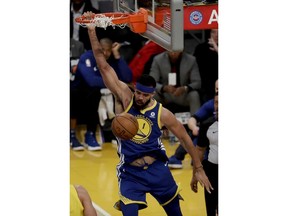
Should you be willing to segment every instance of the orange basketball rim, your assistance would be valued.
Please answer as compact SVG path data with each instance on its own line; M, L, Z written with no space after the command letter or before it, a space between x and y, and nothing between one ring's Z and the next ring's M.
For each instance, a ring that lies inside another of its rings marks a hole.
M83 15L74 19L79 24L85 27L88 24L92 24L96 26L96 27L107 28L108 26L124 28L126 25L130 25L129 26L133 32L138 33L144 33L147 29L148 15L148 11L141 7L137 13L123 13L119 12L101 13L98 14L92 13L88 16Z

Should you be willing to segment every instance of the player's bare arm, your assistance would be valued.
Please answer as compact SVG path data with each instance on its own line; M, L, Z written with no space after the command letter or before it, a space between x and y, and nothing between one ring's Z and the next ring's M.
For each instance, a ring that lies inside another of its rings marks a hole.
M196 147L200 160L203 161L206 150L206 147L204 147L196 146Z
M163 107L161 115L161 122L178 138L180 143L182 144L184 148L190 155L192 157L193 163L196 167L200 167L201 165L201 163L194 145L191 139L187 133L185 128L184 127L176 118L174 114L167 109Z
M213 188L209 180L206 175L200 160L199 157L198 153L191 139L187 133L186 130L182 124L176 118L174 114L167 109L163 107L162 110L160 119L162 124L163 124L178 138L180 143L189 154L191 157L193 161L193 177L191 183L191 187L194 192L197 192L197 190L193 190L192 185L193 184L199 181L200 184L205 187L208 192L211 193L211 188L213 191Z
M97 63L97 66L100 72L104 82L107 88L108 88L115 94L120 91L123 90L124 86L118 78L117 75L112 67L108 64L106 60L102 49L97 37L95 28L92 24L87 27L88 28L88 32L94 56Z
M91 200L90 196L85 188L80 185L76 185L75 188L77 192L79 198L83 206L84 210L83 209L84 216L97 216L97 213L95 209L92 204L92 200Z
M114 94L117 99L121 101L122 104L124 109L127 107L132 98L133 93L132 92L128 86L123 82L118 79L117 75L112 67L108 64L106 60L100 44L97 37L95 27L92 25L87 25L90 42L92 46L92 50L98 66L100 72L104 82L107 88ZM88 13L84 13L84 15L87 14Z

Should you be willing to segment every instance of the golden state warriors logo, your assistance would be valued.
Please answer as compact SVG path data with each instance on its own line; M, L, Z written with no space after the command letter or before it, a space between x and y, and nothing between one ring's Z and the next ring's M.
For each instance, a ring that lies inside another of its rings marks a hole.
M144 143L148 141L148 138L152 131L152 127L153 123L149 118L145 118L144 116L136 116L138 122L139 128L137 134L133 137L132 141L138 144L140 144Z

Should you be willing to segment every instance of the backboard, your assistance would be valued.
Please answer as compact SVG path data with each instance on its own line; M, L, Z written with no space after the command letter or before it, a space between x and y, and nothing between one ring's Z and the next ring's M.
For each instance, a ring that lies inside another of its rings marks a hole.
M124 12L131 13L137 12L141 8L145 8L148 12L148 21L147 28L146 32L140 34L143 36L153 41L169 51L182 51L184 48L183 12L183 0L114 0L114 11Z

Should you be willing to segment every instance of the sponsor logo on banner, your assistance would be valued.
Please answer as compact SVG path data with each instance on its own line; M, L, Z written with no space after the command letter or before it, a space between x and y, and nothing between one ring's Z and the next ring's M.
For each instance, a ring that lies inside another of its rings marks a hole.
M201 23L203 19L203 16L201 12L197 11L193 11L190 15L190 20L192 24L197 25Z
M217 29L218 27L218 4L213 4L209 5L193 6L184 7L184 30L190 30Z

